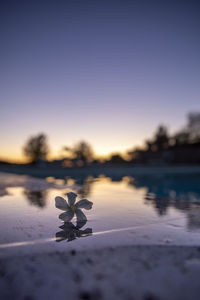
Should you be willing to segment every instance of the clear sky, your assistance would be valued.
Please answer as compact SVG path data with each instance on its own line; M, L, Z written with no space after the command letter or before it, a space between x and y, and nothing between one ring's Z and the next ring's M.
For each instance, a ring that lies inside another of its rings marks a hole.
M123 151L137 145L141 145L144 140L153 134L158 124L163 123L169 127L171 133L185 125L187 112L200 110L200 1L152 0L90 1L83 0L13 1L5 0L0 3L0 136L0 158L9 159L22 159L22 146L29 136L42 132L48 135L52 157L59 155L61 148L65 145L69 146L81 139L89 141L98 155L114 151Z

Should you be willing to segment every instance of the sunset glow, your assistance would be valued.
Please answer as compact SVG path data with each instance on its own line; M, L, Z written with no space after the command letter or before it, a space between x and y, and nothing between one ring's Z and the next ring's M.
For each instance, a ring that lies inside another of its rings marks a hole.
M184 1L180 11L178 2L150 4L147 0L144 5L139 1L128 1L122 5L118 2L79 1L79 5L75 5L72 1L62 1L58 4L50 0L46 6L33 1L29 3L17 4L13 6L4 5L1 10L3 14L1 21L1 42L0 57L1 63L0 100L1 144L0 159L24 161L23 150L24 143L32 135L43 132L47 135L51 151L49 158L61 157L62 146L70 146L80 140L85 140L93 146L96 155L107 155L111 152L124 152L128 149L140 145L155 132L157 126L162 123L169 127L170 132L180 129L185 125L187 112L200 110L199 94L200 62L199 18L195 5Z

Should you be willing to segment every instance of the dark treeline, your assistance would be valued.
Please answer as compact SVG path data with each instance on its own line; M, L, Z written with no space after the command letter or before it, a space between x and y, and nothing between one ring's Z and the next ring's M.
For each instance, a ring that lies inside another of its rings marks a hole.
M187 123L183 129L170 136L166 127L162 125L158 127L156 132L152 139L147 140L143 149L138 148L133 150L134 151L129 151L130 159L133 162L137 164L159 165L166 164L200 164L200 113L189 113Z
M186 126L181 130L172 135L170 135L166 126L162 125L159 125L153 137L145 141L144 147L140 148L135 148L125 153L124 158L121 154L117 153L110 155L109 159L101 160L95 157L95 155L91 145L85 141L81 141L73 146L64 146L62 149L62 155L61 159L50 161L46 161L50 150L48 143L47 136L43 133L30 137L25 144L23 149L24 153L29 160L29 164L42 167L46 166L67 168L68 167L78 167L104 165L167 165L190 164L200 164L200 113L189 113Z

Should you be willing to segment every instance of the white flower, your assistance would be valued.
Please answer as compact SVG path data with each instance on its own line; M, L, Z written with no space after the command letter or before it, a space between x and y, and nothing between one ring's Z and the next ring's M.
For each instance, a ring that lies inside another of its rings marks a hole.
M79 201L75 204L77 194L70 192L71 193L67 193L68 200L68 204L67 202L63 197L57 196L55 199L55 205L57 208L62 210L65 211L65 212L59 215L59 218L65 222L70 222L74 216L74 214L76 215L77 219L77 221L87 221L87 219L85 215L82 211L83 208L87 210L90 210L92 207L93 203L87 200L88 199L83 199Z

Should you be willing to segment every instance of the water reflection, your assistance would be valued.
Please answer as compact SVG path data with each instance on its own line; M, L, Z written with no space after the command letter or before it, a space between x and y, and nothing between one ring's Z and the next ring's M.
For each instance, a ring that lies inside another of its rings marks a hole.
M195 230L200 229L200 204L195 203L197 204L192 204L192 206L191 206L189 211L188 212L188 220L187 225L189 230Z
M196 175L155 175L151 176L149 175L125 176L121 176L120 174L116 174L108 177L112 182L125 182L128 187L132 187L134 192L135 188L136 189L146 188L146 194L144 197L144 204L148 205L152 205L159 216L163 216L167 215L170 207L174 208L183 212L187 214L188 224L188 230L200 229L200 176ZM76 179L73 179L80 184L82 184L82 190L84 195L84 188L87 187L87 195L89 195L91 190L94 183L95 178L88 180L88 176ZM107 178L103 175L99 177Z
M193 209L194 204L200 205L200 193L199 176L188 176L181 175L177 176L162 176L158 177L154 176L140 176L129 182L129 185L131 185L135 188L145 187L147 190L145 198L145 204L152 204L159 216L166 215L169 207L175 208L184 212L188 212L188 211ZM200 210L199 212L199 218L200 216ZM192 216L191 214L190 218L191 220Z
M94 182L95 178L92 176L86 176L82 175L84 176L79 176L72 179L71 177L67 177L65 180L65 183L70 185L72 183L76 185L77 189L77 193L78 193L80 197L84 198L89 196L91 192L92 186Z
M144 199L145 200L145 204L149 204L151 201L151 203L154 207L157 212L159 216L165 215L167 214L167 210L170 205L170 199L168 198L162 197L158 197L154 195L147 193Z
M87 228L83 230L81 228L88 222L86 221L78 221L76 225L76 226L71 222L64 222L64 224L58 227L63 230L56 233L56 242L59 242L65 240L68 242L75 240L77 238L91 236L92 234L92 228Z
M24 194L31 205L33 205L37 206L41 208L44 208L46 204L46 200L47 192L46 190L40 191L33 191L26 189L24 190Z
M132 195L136 194L136 190L142 189L141 207L145 205L148 205L153 208L157 215L162 217L170 214L170 209L172 208L183 212L187 218L187 226L188 230L193 230L200 229L200 176L196 174L197 175L161 175L143 175L139 174L135 175L130 172L127 176L123 176L125 172L115 172L115 174L108 174L104 175L100 175L94 172L93 177L83 170L82 172L74 173L72 177L65 178L65 182L69 186L56 184L56 180L53 176L50 182L41 181L37 179L26 177L9 176L1 180L0 187L0 196L6 196L11 192L8 187L19 186L23 186L24 190L24 194L29 203L40 208L44 208L49 197L49 189L69 188L70 185L72 190L76 190L78 195L82 198L91 197L97 186L101 188L101 184L105 178L108 185L105 187L109 189L109 184L115 183L115 186L121 185L123 192L130 191L132 190L128 197L132 200ZM76 225L69 225L70 220L62 219L66 223L65 230L61 226L63 238L67 236L65 239L69 240L69 229L73 232L72 236L78 237L83 236L86 232ZM108 201L115 197L115 189L112 189L112 194L108 193ZM134 201L132 203L132 204L134 208Z
M76 174L78 175L73 177L66 180L73 180L80 188L78 192L81 196L85 197L90 195L94 181L95 180L102 177L105 178L109 178L113 182L120 182L125 180L130 187L132 186L135 188L147 188L147 195L152 194L156 195L159 197L171 198L185 200L187 201L194 200L200 201L200 175L160 175L162 174L154 175L133 175L127 174L127 176L122 175L118 174L114 174L107 176L90 176L82 174Z
M1 185L0 187L0 197L2 197L8 195L9 195L9 194L6 189L7 188L1 188Z
M160 175L158 176L138 176L134 177L134 180L130 181L130 185L132 185L136 188L146 187L147 191L147 194L152 194L162 198L171 198L176 200L195 201L200 201L200 176L194 175Z
M167 215L168 211L170 207L180 210L187 214L187 226L189 230L195 230L200 229L200 183L199 185L200 180L199 176L190 176L181 175L177 176L163 176L159 177L153 176L143 176L137 177L129 181L129 186L133 186L135 188L139 188L143 187L147 189L146 194L144 198L145 204L150 204L154 207L156 211L159 216Z

